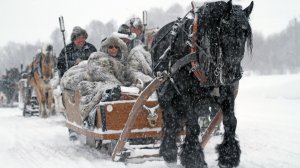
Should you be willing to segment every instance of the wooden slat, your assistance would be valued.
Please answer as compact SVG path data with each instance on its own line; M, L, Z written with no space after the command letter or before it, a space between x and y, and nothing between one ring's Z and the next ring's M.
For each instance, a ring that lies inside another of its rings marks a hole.
M125 103L120 103L122 102L115 104L106 104L104 110L105 108L106 120L106 128L110 130L121 130L123 129L128 118L130 112L134 103L135 102ZM137 117L132 129L152 128L151 127L148 122L147 118L148 114L147 110L143 109L142 110ZM158 118L155 127L162 127L162 113L159 107L157 110ZM157 101L146 101L146 106L151 108L154 107L158 105ZM107 111L107 106L111 106L113 109L112 113Z
M118 101L117 104L114 100L111 104L109 102L105 102L106 123L106 127L108 131L101 133L92 131L81 127L82 125L82 120L79 109L80 101L80 92L76 89L74 97L70 96L67 92L63 92L63 97L66 109L66 113L68 122L67 122L66 126L70 129L78 133L93 139L97 139L108 140L118 139L123 128L127 120L130 111L134 103L137 96L135 95L131 95L127 93L122 93L122 99L127 100L125 104L123 101ZM148 113L144 108L138 117L138 119L133 129L139 129L142 131L142 129L151 129L151 127L148 123L147 117ZM161 130L157 132L157 129L153 129L153 131L136 132L130 133L129 138L138 138L157 137L161 137ZM96 120L96 129L102 130L103 124L102 126L101 115L99 105L97 105ZM154 128L161 128L162 124L162 118L161 109L157 109L158 117L157 123ZM148 101L146 104L147 107L153 107L157 105L157 101ZM107 108L108 104L112 106L114 110L111 112L107 112ZM106 133L110 131L114 132L119 131L120 133Z
M155 91L167 78L164 78L156 77L143 91L139 96L131 110L129 114L128 118L126 122L123 130L113 151L112 156L112 160L114 160L115 162L116 156L116 155L122 151L126 142L129 137L129 134L130 132L133 128L138 116L142 109L142 105L144 105L147 101L148 99Z
M80 126L75 125L68 122L66 124L67 128L68 128L74 131L79 134L86 136L92 139L109 140L114 140L119 138L121 133L121 129L119 132L120 133L109 133L109 134L105 132L97 132L83 128ZM145 132L133 132L129 133L129 138L137 138L154 137L160 137L161 132L159 131L153 130L151 131L152 130ZM115 131L113 130L108 130L107 132L111 131Z
M212 134L216 127L217 126L222 123L223 117L223 113L221 109L220 109L215 116L211 123L210 123L203 136L202 137L201 146L204 150L204 148L208 142Z
M82 120L79 109L80 99L80 93L77 89L77 91L75 91L75 96L73 98L69 96L67 92L63 92L63 99L66 110L67 121L74 122L79 125L82 125ZM71 100L75 99L74 100L74 101Z

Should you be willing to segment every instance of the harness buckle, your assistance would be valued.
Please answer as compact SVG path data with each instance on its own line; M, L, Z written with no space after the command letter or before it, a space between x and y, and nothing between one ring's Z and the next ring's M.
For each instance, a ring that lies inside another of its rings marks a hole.
M199 70L200 65L197 63L196 65L189 70L189 73L195 72L198 68Z
M219 63L216 68L214 72L215 77L216 76L219 76L223 66L223 64Z
M193 46L190 40L187 40L186 43L189 47L192 47Z

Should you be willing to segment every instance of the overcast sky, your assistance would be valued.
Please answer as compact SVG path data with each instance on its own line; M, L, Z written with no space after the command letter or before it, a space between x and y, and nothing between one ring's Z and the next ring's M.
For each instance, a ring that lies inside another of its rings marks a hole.
M10 41L25 43L34 43L39 40L44 41L50 41L50 35L55 28L59 27L58 18L60 16L64 16L65 24L67 31L70 32L73 27L77 25L84 27L89 24L91 20L99 20L105 23L112 19L114 19L118 25L126 21L131 15L141 16L143 10L148 10L154 7L161 8L165 10L175 3L178 3L185 8L190 4L191 0L0 0L0 21L1 25L0 38L0 47L4 46ZM251 17L251 23L254 30L262 32L265 36L282 31L289 23L290 19L297 18L300 20L300 0L254 0L254 8ZM244 8L252 1L248 0L233 0L234 4L241 4Z

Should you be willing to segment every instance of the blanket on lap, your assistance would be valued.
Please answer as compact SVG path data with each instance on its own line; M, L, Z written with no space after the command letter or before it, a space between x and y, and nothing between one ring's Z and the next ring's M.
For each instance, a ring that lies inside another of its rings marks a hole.
M92 53L88 60L80 62L79 64L70 68L63 76L60 83L62 91L65 92L73 98L76 90L79 90L81 95L80 100L80 110L82 119L84 120L98 103L99 103L103 95L107 90L111 90L115 88L121 88L118 86L135 86L143 89L145 85L153 79L151 75L152 74L150 61L151 57L149 53L145 51L143 47L140 47L130 53L127 60L126 65L123 64L119 61L111 57L107 54L102 52L96 52ZM146 67L144 69L141 67Z

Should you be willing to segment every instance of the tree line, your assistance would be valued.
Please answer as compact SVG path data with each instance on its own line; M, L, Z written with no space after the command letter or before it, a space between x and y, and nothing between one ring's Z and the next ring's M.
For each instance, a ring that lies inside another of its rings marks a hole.
M300 22L295 18L290 21L288 26L281 32L276 34L271 35L266 38L264 38L262 34L258 32L254 32L253 37L253 51L252 55L246 54L243 63L244 70L251 71L257 74L264 74L262 75L275 74L296 73L300 72Z
M300 22L296 19L292 19L286 29L279 33L269 36L266 39L260 32L253 32L253 50L252 54L246 53L245 58L243 61L243 67L245 71L251 71L257 74L274 74L295 73L300 71ZM20 68L22 63L25 66L31 63L34 56L41 47L43 42L38 41L34 44L26 44L10 42L5 46L0 49L0 60L2 64L0 67L0 74L5 73L5 70L12 68ZM159 28L171 21L175 20L178 17L182 17L189 8L185 9L178 4L175 4L165 11L160 8L151 8L148 12L148 27L151 28L157 27ZM98 20L92 20L85 28L89 36L87 41L95 45L95 47L99 50L102 39L110 35L115 31L117 31L118 26L114 20L104 23ZM63 47L62 35L58 27L50 34L50 42L53 46L57 57ZM66 38L69 42L69 32L66 32ZM129 20L132 16L128 16Z
M20 69L22 63L25 69L25 66L30 64L33 60L33 58L38 51L42 48L43 43L50 43L52 44L57 57L63 48L63 44L62 35L58 26L56 29L49 33L50 40L46 42L38 41L34 44L10 42L5 46L0 48L0 60L2 64L0 67L0 74L4 75L7 69L16 68ZM105 23L101 21L97 20L92 20L87 26L77 25L83 27L87 31L88 35L87 41L91 43L99 50L102 39L110 35L116 30L117 32L118 26L114 20L110 20L109 22ZM159 8L153 8L148 11L148 28L161 27L170 21L174 20L179 16L183 16L184 10L179 4L175 4L165 11ZM65 32L66 42L70 42L70 36L71 32ZM133 16L128 16L128 19L132 17ZM126 21L124 19L124 24Z

